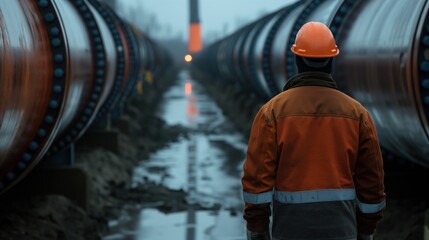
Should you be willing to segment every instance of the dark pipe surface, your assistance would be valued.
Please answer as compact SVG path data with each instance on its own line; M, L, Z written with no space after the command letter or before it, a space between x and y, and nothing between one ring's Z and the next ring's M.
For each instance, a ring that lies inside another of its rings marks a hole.
M111 92L115 81L115 72L117 63L115 47L112 33L110 32L106 22L95 7L84 1L56 1L54 3L61 14L60 19L64 28L64 34L66 38L68 49L67 60L69 69L66 77L70 83L66 88L65 93L67 97L64 109L65 113L60 124L60 130L56 138L47 155L50 156L64 149L81 137L94 121L96 114Z
M422 26L428 12L427 1L414 0L400 1L390 1L374 0L358 4L352 16L348 19L347 23L350 27L340 35L338 40L342 51L337 61L338 80L343 82L348 92L365 106L371 113L376 124L380 140L384 148L410 160L429 167L429 141L427 133L427 118L422 107L425 105L419 95L421 86L419 77L421 64L417 59L420 49L422 31L426 31Z
M66 97L63 107L63 114L59 126L59 131L49 154L60 150L68 146L84 128L83 124L78 130L77 126L73 135L65 136L66 131L73 127L72 125L76 125L85 108L86 103L90 101L90 96L93 86L92 76L94 75L93 66L93 62L91 51L90 37L89 33L85 28L85 24L80 18L79 13L70 1L52 2L61 14L58 19L62 22L64 36L67 43L66 53L64 61L68 63L66 67L64 96Z
M97 115L97 120L99 121L106 118L108 113L112 110L113 106L117 103L120 97L121 93L125 86L128 79L129 65L129 58L127 44L123 31L120 27L117 21L116 17L110 9L105 5L97 1L93 0L89 0L88 2L99 11L100 14L106 22L110 32L113 36L115 47L112 49L115 49L117 58L117 63L115 67L115 71L114 82L113 86L105 102L101 106Z

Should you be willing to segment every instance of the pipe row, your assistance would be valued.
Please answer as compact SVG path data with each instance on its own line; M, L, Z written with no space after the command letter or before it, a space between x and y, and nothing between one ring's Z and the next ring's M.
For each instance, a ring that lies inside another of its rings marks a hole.
M168 54L140 30L121 19L106 5L94 0L20 0L18 1L0 1L0 141L0 193L4 192L22 179L45 157L54 156L75 142L92 124L113 112L120 112L127 100L135 91L136 84L146 73L161 74L172 63Z

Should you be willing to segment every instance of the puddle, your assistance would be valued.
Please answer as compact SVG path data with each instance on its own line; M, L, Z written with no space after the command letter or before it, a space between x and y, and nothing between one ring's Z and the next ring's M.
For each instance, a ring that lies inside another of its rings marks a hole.
M133 177L133 185L136 186L148 180L160 185L176 190L184 190L187 194L186 201L191 204L199 204L200 206L217 210L200 210L190 205L186 211L166 214L158 210L153 206L145 206L136 213L128 213L124 210L124 215L129 215L119 220L110 222L111 229L116 229L103 239L108 240L121 239L166 240L164 239L191 240L245 239L245 223L242 217L243 206L241 184L242 165L245 157L246 145L242 135L229 123L217 105L205 92L204 88L197 82L189 78L185 70L180 74L176 83L165 94L158 114L170 125L181 125L190 129L190 133L185 137L163 149L151 155L149 159L144 161L135 169Z

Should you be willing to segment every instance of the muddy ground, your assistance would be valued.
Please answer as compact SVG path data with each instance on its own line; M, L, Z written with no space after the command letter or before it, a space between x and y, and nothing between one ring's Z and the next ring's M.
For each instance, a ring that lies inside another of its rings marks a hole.
M50 194L36 195L21 197L17 195L0 198L0 239L26 239L62 239L101 239L108 229L108 221L118 216L121 207L128 204L141 205L155 203L158 208L165 212L173 212L187 209L186 193L181 190L171 190L147 181L140 185L131 187L130 182L133 167L140 161L146 158L154 151L181 137L186 137L187 130L180 126L167 126L163 120L158 118L154 115L163 93L174 79L177 72L173 71L159 79L159 83L146 90L143 96L138 96L131 99L128 107L122 119L129 123L127 130L119 127L115 129L119 132L119 153L96 148L89 150L84 150L77 148L76 161L76 167L87 173L89 186L89 200L87 209L81 208L74 202L60 195ZM414 174L422 170L419 168L393 164L395 160L387 163L389 170L386 175L387 206L383 220L379 224L376 239L421 240L423 235L424 211L429 208L429 200L425 194L428 173ZM256 112L262 104L254 97L226 86L211 83L206 85L209 91L224 110L225 114L245 136L248 136L253 117ZM196 75L195 79L206 79L201 75Z

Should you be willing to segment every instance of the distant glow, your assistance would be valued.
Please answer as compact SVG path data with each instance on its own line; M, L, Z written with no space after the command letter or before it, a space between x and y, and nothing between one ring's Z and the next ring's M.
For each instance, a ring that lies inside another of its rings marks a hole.
M189 82L188 81L185 85L185 93L188 95L192 94L192 84Z
M215 40L228 35L252 21L260 18L264 15L275 11L290 4L298 0L271 0L267 1L255 0L225 0L209 1L199 0L199 14L201 26L202 43L205 45ZM176 38L177 36L186 41L189 36L189 0L119 0L116 1L119 14L128 20L143 28L145 31L150 30L150 36L157 38Z
M192 56L189 54L187 54L184 58L187 63L188 61L188 63L192 61Z

